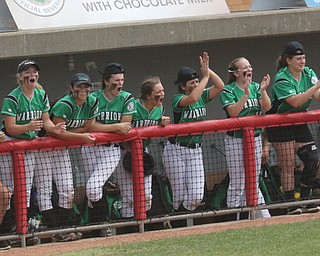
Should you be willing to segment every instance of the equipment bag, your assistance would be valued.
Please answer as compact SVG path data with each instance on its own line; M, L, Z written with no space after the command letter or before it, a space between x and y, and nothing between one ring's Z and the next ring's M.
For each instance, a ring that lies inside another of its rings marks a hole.
M173 205L171 187L168 178L164 175L155 172L155 173L152 174L152 206L150 210L148 212L148 216L153 216L164 215L172 213L174 212Z

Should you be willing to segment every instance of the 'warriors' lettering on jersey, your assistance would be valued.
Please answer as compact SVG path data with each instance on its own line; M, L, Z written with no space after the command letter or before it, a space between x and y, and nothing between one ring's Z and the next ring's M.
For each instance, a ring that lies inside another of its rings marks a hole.
M21 121L26 121L36 119L41 119L42 117L42 113L44 113L40 110L33 110L35 111L30 111L17 114L16 119L16 121L20 122Z
M3 99L1 114L4 115L15 117L17 125L24 125L30 123L30 121L35 119L40 120L42 119L42 115L50 110L49 100L47 95L45 91L35 87L33 95L31 99L26 96L23 92L21 86L18 86ZM22 134L14 135L8 134L12 137L22 139L33 139L37 137L38 133L37 131L29 131ZM4 120L1 128L6 131L6 125Z
M104 121L105 122L109 121L113 121L120 122L122 114L122 113L115 112L101 111L97 117L96 120L100 122L100 121ZM101 122L102 123L104 122Z
M81 127L89 120L95 118L98 114L99 109L98 106L99 104L97 98L90 94L82 105L83 106L78 106L72 94L67 94L58 101L56 102L51 111L51 115L62 118L66 122L67 130L75 129L76 128Z
M184 119L198 119L200 117L205 117L206 115L206 108L200 108L196 109L188 110L184 111L182 115Z
M85 123L87 120L70 120L70 121L66 123L67 127L71 129L77 128L78 127L82 127Z
M250 92L249 96L241 111L238 115L237 117L242 117L246 116L259 115L263 112L261 112L261 107L259 101L261 97L260 86L259 84L255 82L251 82L248 88ZM220 99L222 103L224 110L227 106L235 104L237 102L242 98L244 94L244 90L239 87L236 83L237 82L233 82L233 83L226 85L223 90L220 94ZM226 110L227 117L230 117L227 111Z
M150 126L158 125L159 124L159 120L136 120L138 121L133 121L133 127L137 127Z
M244 105L237 117L251 116L256 115L261 115L262 113L261 107L259 101L261 97L260 85L255 82L251 82L248 87L249 91L249 95L247 100ZM220 99L227 116L229 118L230 116L226 110L226 106L232 105L238 102L242 98L244 94L244 90L237 85L235 81L233 83L226 85L223 90L220 94ZM234 136L240 139L242 136L242 130L236 130ZM255 129L255 134L261 134L261 129Z
M121 121L121 117L125 115L132 115L136 112L135 108L134 99L131 93L121 90L120 94L111 100L106 97L103 89L94 92L91 94L98 99L99 103L99 109L100 113L96 118L97 121L103 124L109 124L118 123Z
M260 106L259 103L258 99L248 99L245 104L243 108L245 109L247 108L254 107L258 107Z
M174 119L174 123L180 123L200 121L205 120L207 114L206 109L206 104L211 101L209 94L210 92L210 88L206 88L203 92L199 100L193 104L184 107L180 107L179 104L182 98L186 96L185 94L178 94L174 95L172 102L172 106ZM200 143L202 140L202 135L194 135L192 136L185 136L177 137L176 140L177 142L196 143Z
M163 106L159 107L155 106L150 112L147 108L145 108L140 99L136 99L135 102L136 113L133 114L132 121L132 127L138 128L136 127L150 126L159 125L159 121L162 117L164 113L164 109ZM150 140L144 140L143 143L144 147L145 147L150 144Z

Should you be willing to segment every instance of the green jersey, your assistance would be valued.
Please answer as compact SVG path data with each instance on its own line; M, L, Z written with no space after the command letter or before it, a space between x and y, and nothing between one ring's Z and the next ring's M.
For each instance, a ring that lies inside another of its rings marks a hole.
M99 107L98 99L93 96L94 95L89 95L86 100L81 107L77 105L75 100L72 94L67 94L56 102L50 111L51 115L61 118L66 122L67 130L71 130L76 128L81 127L89 120L94 118L98 115Z
M255 82L251 82L248 88L250 93L248 98L242 109L237 117L240 117L256 115L261 115L262 113L261 107L259 101L261 97L260 85ZM234 81L233 83L226 85L223 90L220 94L220 99L224 110L228 106L236 103L242 98L244 94L244 90L239 87ZM235 137L242 138L242 131L235 131ZM261 133L261 129L255 129L255 133L256 135ZM230 117L227 111L226 111L227 118L231 118Z
M272 94L272 105L271 109L268 113L272 114L274 113L278 113L301 112L306 111L309 107L311 103L311 98L297 108L293 107L284 100L292 96L297 95L306 91L317 83L318 79L317 76L313 70L307 67L305 67L301 74L300 81L299 81L292 76L287 66L279 70L275 76L273 81Z
M202 94L199 100L193 104L183 107L178 106L182 98L186 96L185 94L178 94L174 95L172 102L172 106L174 118L174 124L190 122L201 121L205 119L207 114L206 111L206 104L211 101L210 96L210 88L206 88ZM182 136L176 138L176 142L196 143L200 143L202 140L202 135L194 135L190 136Z
M16 117L16 125L24 125L35 119L39 120L42 119L42 114L48 112L50 108L48 97L44 90L37 88L34 89L34 93L32 98L30 99L23 93L21 85L15 89L8 95L4 99L2 105L2 115L6 115ZM15 138L26 139L33 139L37 137L38 133L37 131L29 131L22 134L14 135L10 136ZM6 131L4 121L2 125L2 130Z
M119 95L111 100L111 101L107 99L104 93L104 90L99 90L92 93L92 95L98 99L99 103L99 113L95 120L103 124L108 124L119 123L123 115L131 115L136 112L135 107L134 98L130 93L125 91L121 91Z
M163 106L159 107L155 106L149 113L149 110L144 107L140 99L136 99L135 101L136 109L136 113L133 114L132 122L132 126L135 128L147 126L153 126L161 124L163 113L164 115L164 110ZM144 145L145 147L150 144L150 140L144 140Z

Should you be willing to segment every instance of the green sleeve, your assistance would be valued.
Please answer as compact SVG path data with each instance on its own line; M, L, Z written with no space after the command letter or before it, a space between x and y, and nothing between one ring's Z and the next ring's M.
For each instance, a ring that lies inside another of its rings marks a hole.
M51 114L52 114L57 117L61 118L66 122L68 122L70 120L72 113L72 108L66 102L62 101L58 101L53 107L51 110Z
M4 115L12 116L16 116L17 112L18 105L16 101L15 101L16 99L12 96L8 96L4 98L2 105L2 109L1 114Z

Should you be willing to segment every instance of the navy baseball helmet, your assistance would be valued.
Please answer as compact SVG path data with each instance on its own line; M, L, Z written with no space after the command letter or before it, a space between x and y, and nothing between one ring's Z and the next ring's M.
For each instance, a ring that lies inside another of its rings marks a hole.
M117 63L112 63L108 64L105 68L103 73L103 77L109 76L115 74L123 74L125 73L123 68L121 64Z
M197 72L191 68L187 67L184 67L180 69L177 76L177 80L174 81L174 83L175 85L181 83L185 83L189 81L194 79L199 78L199 76Z
M305 54L305 52L304 48L302 44L296 41L290 41L286 46L284 50L283 55L289 55L293 56L297 55L301 55Z

